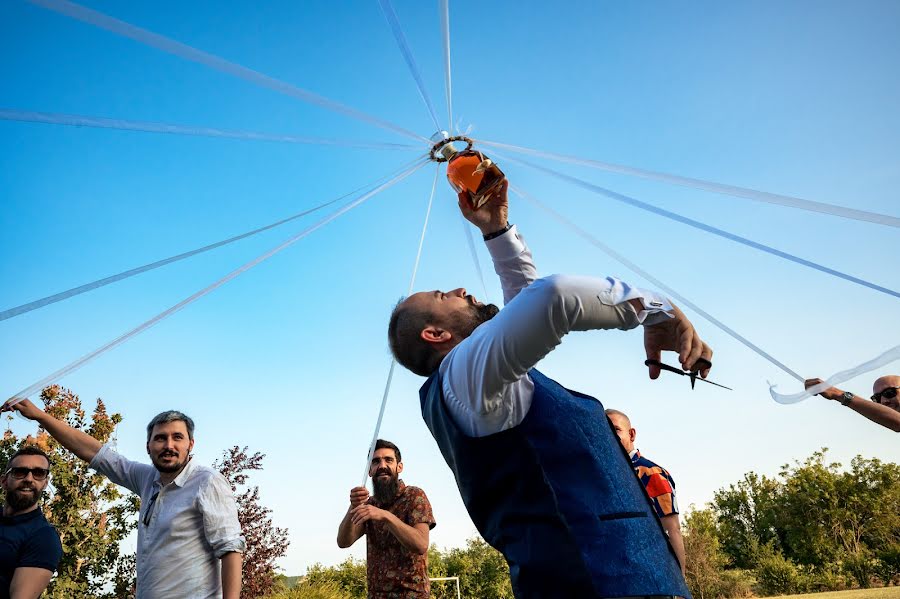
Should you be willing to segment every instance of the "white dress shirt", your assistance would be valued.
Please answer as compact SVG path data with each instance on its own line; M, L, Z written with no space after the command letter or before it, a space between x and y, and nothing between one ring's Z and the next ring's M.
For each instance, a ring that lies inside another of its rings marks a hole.
M230 552L243 552L245 548L238 519L237 507L232 490L222 475L211 468L189 461L180 474L169 484L162 486L159 473L154 466L128 460L106 443L89 465L115 484L125 487L141 497L141 506L138 525L137 562L137 599L214 599L223 597L220 557ZM149 524L143 524L148 510L150 514Z
M672 306L666 298L658 294L632 287L618 279L557 275L539 279L530 251L516 228L512 227L508 232L486 242L503 289L505 307L491 320L477 327L473 333L448 353L439 366L444 401L455 422L466 435L474 437L487 436L516 426L522 422L531 406L535 386L527 372L560 343L564 335L571 331L616 328L626 330L642 324L655 324L671 316ZM640 299L646 309L638 314L627 300Z

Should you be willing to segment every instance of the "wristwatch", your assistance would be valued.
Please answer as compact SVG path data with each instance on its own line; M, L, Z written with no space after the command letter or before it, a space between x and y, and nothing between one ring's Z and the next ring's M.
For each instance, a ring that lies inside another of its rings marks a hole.
M846 391L840 395L840 401L844 406L848 406L852 400L854 396L853 392Z

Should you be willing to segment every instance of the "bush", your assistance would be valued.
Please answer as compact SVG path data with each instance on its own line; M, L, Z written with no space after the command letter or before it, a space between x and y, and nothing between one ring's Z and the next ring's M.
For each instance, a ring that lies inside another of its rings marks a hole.
M269 596L272 599L351 599L351 595L342 590L339 584L333 581L323 581L317 582L306 579L290 590L286 590Z
M846 578L841 572L837 565L833 564L824 568L808 568L802 575L802 587L808 592L812 593L845 590L849 586Z
M723 570L720 575L717 596L729 599L739 599L753 596L753 587L755 579L750 571L737 569L731 570Z
M757 563L756 573L760 594L765 595L783 595L801 593L805 591L806 580L799 569L791 560L787 559L779 552L774 551L769 547L762 551Z
M900 577L900 544L895 544L878 552L875 568L876 574L885 586L898 583L898 577Z
M854 579L860 588L869 588L871 585L871 579L875 575L877 562L871 556L866 553L861 553L853 555L847 555L842 561L842 568L847 575Z

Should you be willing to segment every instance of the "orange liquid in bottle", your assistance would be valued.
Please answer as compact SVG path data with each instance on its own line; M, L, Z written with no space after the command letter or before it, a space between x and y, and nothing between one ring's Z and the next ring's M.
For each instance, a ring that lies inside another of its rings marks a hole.
M473 150L467 150L456 154L448 163L447 177L452 187L459 193L467 192L472 209L478 209L490 199L491 195L503 181L505 176L501 170L481 153Z

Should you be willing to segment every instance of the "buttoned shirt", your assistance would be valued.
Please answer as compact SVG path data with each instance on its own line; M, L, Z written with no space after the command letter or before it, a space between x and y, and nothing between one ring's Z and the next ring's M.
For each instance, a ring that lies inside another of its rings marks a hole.
M213 599L222 597L221 570L220 558L230 552L243 552L245 547L238 519L237 507L232 490L223 476L211 468L190 461L174 480L165 486L161 484L159 473L154 466L128 460L106 443L89 465L114 483L124 487L139 495L141 500L138 528L137 555L137 599Z
M625 330L644 324L656 324L671 316L672 306L663 295L633 287L618 279L560 275L539 279L530 251L514 225L509 231L486 242L503 289L505 307L493 318L477 327L472 334L447 354L439 367L444 401L456 424L465 434L475 437L485 436L517 426L525 418L532 403L534 385L527 372L560 343L564 335L571 331L616 328ZM637 313L628 300L640 299L645 309Z
M427 571L427 555L418 554L404 547L390 530L387 523L371 521L365 522L365 532L367 544L367 578L369 599L427 599L430 595L430 583ZM405 524L413 527L424 522L432 530L436 524L428 498L421 488L406 485L400 480L398 493L393 500L385 504L379 503L371 496L367 503L388 511Z

